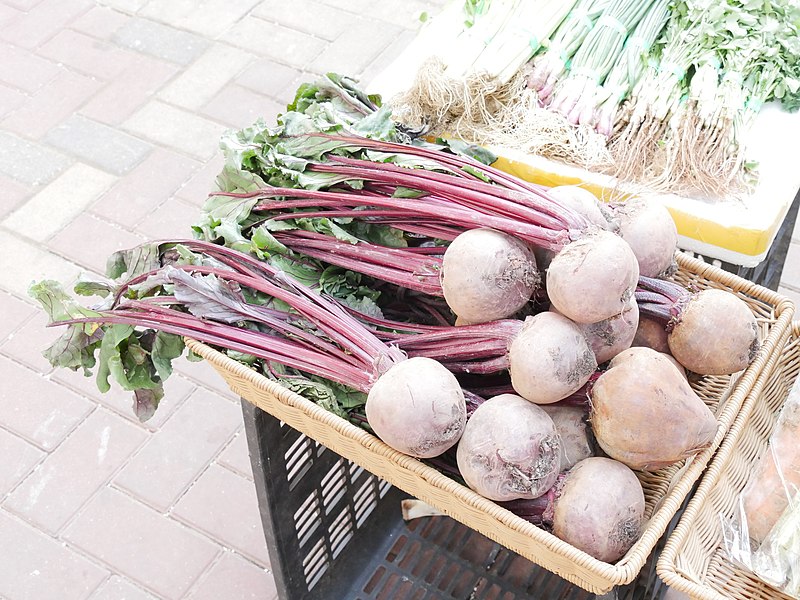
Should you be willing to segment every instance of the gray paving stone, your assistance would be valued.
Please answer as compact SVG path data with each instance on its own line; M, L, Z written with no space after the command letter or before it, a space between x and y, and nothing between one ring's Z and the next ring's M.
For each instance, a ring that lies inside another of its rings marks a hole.
M45 140L52 145L116 175L121 175L129 171L143 160L152 148L150 144L112 128L78 115L74 115L66 121L52 130L45 136Z
M307 33L326 40L332 41L345 31L356 18L353 13L320 3L316 0L294 0L288 3L283 0L264 0L258 7L253 10L254 15L268 21L278 23L286 27Z
M211 43L199 36L142 18L133 18L113 34L112 40L118 44L146 54L184 65L188 65L207 49Z
M327 45L324 40L254 17L247 17L239 22L223 35L222 39L227 42L281 63L301 69L324 51Z
M308 70L319 73L335 72L355 77L360 75L403 30L391 25L367 19L354 20L352 25L340 36L333 42L309 65Z
M23 140L4 131L0 131L0 172L17 181L30 185L42 185L53 179L70 165L72 161L62 154L40 144Z
M71 159L43 145L23 140L0 130L0 172L22 183L30 185L41 185L53 179L71 164Z

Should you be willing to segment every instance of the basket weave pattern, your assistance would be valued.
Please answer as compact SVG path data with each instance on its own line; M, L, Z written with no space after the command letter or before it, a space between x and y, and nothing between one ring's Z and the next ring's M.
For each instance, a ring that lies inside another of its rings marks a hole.
M699 289L718 288L737 293L750 307L758 320L762 349L747 370L735 377L706 377L692 383L694 389L717 416L718 428L712 445L691 460L651 473L638 473L645 492L647 521L640 538L627 554L614 565L600 561L509 512L415 459L395 451L372 435L281 386L208 346L192 340L186 341L190 348L211 363L235 393L301 432L408 493L428 503L468 526L586 590L600 594L633 580L645 564L647 558L737 416L746 397L787 332L792 318L793 305L773 292L702 262L678 253L679 269L676 279L683 285Z
M721 517L731 518L737 506L737 500L757 462L767 449L769 440L779 413L800 370L800 320L785 333L781 352L774 355L748 397L679 523L661 555L658 565L658 573L666 583L696 599L721 600L728 598L770 600L788 597L732 564L725 558L722 546Z

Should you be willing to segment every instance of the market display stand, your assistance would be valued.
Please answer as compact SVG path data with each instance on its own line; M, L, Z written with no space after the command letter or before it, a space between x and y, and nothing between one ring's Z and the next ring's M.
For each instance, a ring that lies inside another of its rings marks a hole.
M260 510L276 585L281 600L517 600L587 600L597 598L623 600L660 600L667 588L655 575L655 560L651 559L634 582L599 597L571 584L446 516L424 517L405 523L401 516L400 501L409 496L242 399L242 408ZM676 525L678 514L665 533L665 539Z

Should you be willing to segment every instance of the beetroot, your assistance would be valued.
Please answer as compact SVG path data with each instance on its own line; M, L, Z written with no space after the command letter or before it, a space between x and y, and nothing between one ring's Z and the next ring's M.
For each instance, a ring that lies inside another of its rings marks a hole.
M554 485L560 469L560 447L559 438L552 420L543 409L513 394L504 394L487 400L476 409L467 423L457 449L457 459L459 471L470 488L487 498L494 500L532 499L540 496Z
M693 294L674 282L641 277L636 295L642 313L665 321L670 353L687 369L702 375L722 375L734 373L747 367L755 357L759 348L758 329L755 317L745 302L732 293L717 289L707 289Z
M552 303L559 312L578 323L595 323L619 315L626 309L635 290L639 274L636 258L629 245L621 238L609 232L600 230L586 235L568 245L553 258L547 271L547 292Z
M622 203L609 204L614 219L619 226L619 233L631 247L638 261L640 274L649 277L658 277L671 274L676 268L674 255L677 248L678 236L675 224L668 210L661 204L654 200L649 200L639 197L634 197Z
M626 553L639 537L643 521L645 504L642 486L634 473L622 463L607 458L591 457L580 462L571 469L559 487L554 508L553 534L601 561L613 562L619 559Z
M539 276L532 250L521 241L509 235L488 228L480 228L467 231L459 235L446 249L442 263L441 284L445 299L453 312L462 320L469 323L479 323L504 318L514 314L529 301L539 282Z
M642 486L633 471L622 463L609 458L591 457L579 462L567 472L559 476L556 485L544 495L534 500L518 500L500 503L503 507L529 522L550 528L557 537L599 560L610 563L619 560L639 538L644 518L645 500Z
M668 337L664 325L656 320L640 314L638 327L631 346L636 347L640 346L650 348L659 352L665 353L669 353Z
M551 312L545 312L526 319L523 328L513 340L509 349L510 370L512 384L517 393L532 402L544 404L556 402L578 390L587 381L597 367L597 361L579 327L564 316Z
M566 471L580 461L593 455L593 446L591 429L588 423L588 410L580 407L552 404L540 406L552 419L560 439L561 449L561 470Z
M597 379L592 390L592 410L591 421L596 440L602 449L610 456L634 469L643 470L656 470L690 456L711 444L716 433L717 425L714 415L692 389L687 381L667 357L645 347L628 350L626 355L617 357L610 368Z
M565 206L570 208L587 219L591 223L595 226L601 229L608 229L609 225L608 221L604 215L599 202L596 196L587 190L575 185L563 185L553 187L548 190L548 195Z
M637 330L639 315L638 306L634 298L630 298L627 308L620 314L597 323L579 325L595 355L598 365L611 359L622 351L630 347Z
M425 357L413 357L395 364L374 383L369 391L366 406L366 416L371 427L382 440L395 449L415 457L427 458L439 455L454 445L460 439L466 420L466 405L458 382L452 374L435 361Z

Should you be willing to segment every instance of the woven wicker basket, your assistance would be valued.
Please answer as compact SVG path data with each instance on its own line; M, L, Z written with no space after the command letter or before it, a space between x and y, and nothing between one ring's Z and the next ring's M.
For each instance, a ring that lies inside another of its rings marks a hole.
M667 584L695 599L712 600L735 599L775 599L788 597L726 561L722 547L721 516L732 517L738 496L743 489L757 461L765 451L779 412L800 370L800 320L784 334L782 350L771 357L766 368L749 395L718 452L711 463L697 491L688 505L659 559L657 572Z
M190 340L188 346L209 361L224 378L235 393L344 457L521 555L591 592L604 593L635 578L662 534L732 424L745 398L791 323L793 304L775 293L697 260L679 255L678 282L702 289L712 287L730 290L745 300L756 315L763 345L754 362L738 377L707 377L692 385L717 416L718 428L713 445L684 465L678 464L654 473L640 473L645 493L647 522L641 537L629 552L615 564L601 562L509 512L413 458L397 452L372 435L269 380L251 369L200 343Z

